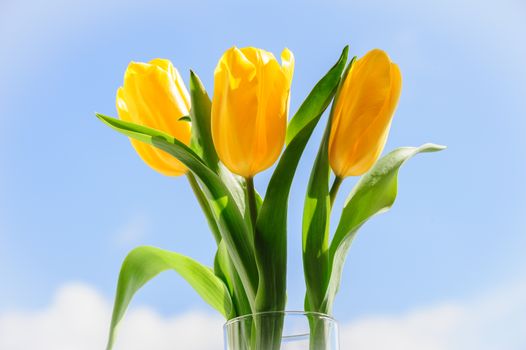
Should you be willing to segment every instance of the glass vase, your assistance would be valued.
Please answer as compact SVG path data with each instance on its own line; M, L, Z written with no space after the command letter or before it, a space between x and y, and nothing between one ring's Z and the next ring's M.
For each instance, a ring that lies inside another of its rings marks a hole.
M283 312L265 312L237 317L228 321L224 326L225 350L339 350L338 326L336 321L329 316L320 313L287 311Z

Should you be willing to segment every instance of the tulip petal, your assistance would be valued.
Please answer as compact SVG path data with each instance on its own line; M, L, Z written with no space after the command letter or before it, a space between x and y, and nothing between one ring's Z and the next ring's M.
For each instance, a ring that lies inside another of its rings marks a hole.
M287 48L286 48L281 52L282 69L289 82L291 82L293 76L295 64L295 59L293 53Z
M117 108L121 119L164 131L186 144L189 144L191 135L191 124L181 120L180 117L189 114L189 95L179 74L170 61L163 59L154 59L149 63L131 62L126 70L123 86L117 91ZM186 167L176 159L163 151L133 140L132 144L141 158L151 167L161 173L168 176L177 176L186 173Z
M247 160L252 153L252 145L254 138L255 126L250 117L257 115L257 82L255 65L248 61L242 51L236 48L232 48L223 55L215 71L214 80L214 93L212 107L212 133L215 147L222 162L234 173L242 175L250 173L250 164Z
M173 94L176 99L178 104L186 106L186 110L190 110L190 97L189 93L179 72L173 65L170 60L165 59L157 58L150 61L149 64L158 67L164 71L167 75L169 80L172 80L175 85L177 89L177 93Z
M268 62L261 70L262 81L260 89L258 104L258 116L256 120L257 129L258 129L254 153L254 161L252 165L251 173L255 174L268 168L276 161L280 154L284 143L286 130L288 107L288 103L290 92L290 82L284 75L278 62L274 60Z
M229 50L225 56L226 61L222 59L222 63L226 69L230 72L229 77L230 88L235 89L239 88L242 81L250 81L256 78L257 72L257 68L253 61L250 60L247 56L247 54L251 55L252 51L241 50L235 47Z
M354 176L363 174L372 166L382 152L388 133L392 116L398 99L393 100L393 108L389 108L393 89L399 91L399 87L395 89L392 71L392 63L388 55L383 51L376 49L369 52L354 64L343 84L333 112L333 120L329 148L329 155L331 166L336 175L340 177Z
M272 165L279 156L284 143L287 113L287 105L290 86L281 67L272 53L251 47L239 49L234 47L225 52L218 63L215 72L214 93L212 107L212 133L215 147L220 159L232 172L245 177L250 177Z

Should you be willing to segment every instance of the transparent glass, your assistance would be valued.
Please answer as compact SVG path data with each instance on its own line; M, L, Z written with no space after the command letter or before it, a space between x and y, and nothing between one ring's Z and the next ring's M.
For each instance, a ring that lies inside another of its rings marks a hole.
M225 350L339 350L338 326L336 321L329 316L320 313L287 311L289 312L266 312L238 317L228 321L224 326Z

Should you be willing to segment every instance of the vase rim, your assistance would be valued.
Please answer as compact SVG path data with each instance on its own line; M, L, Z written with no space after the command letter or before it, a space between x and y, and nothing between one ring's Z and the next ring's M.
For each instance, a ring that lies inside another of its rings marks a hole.
M224 327L227 327L232 324L243 320L249 318L256 316L262 316L274 314L279 315L283 315L306 316L315 316L321 319L326 319L332 322L337 323L336 319L326 314L320 312L308 311L288 311L266 311L243 315L230 319L225 322Z

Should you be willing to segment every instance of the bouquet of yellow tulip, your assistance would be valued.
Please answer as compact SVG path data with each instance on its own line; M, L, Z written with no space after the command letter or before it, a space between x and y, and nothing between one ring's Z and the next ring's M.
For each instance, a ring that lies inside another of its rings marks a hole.
M444 147L431 144L396 149L380 159L401 91L401 72L384 51L372 50L360 59L353 58L347 65L348 47L344 49L338 61L314 87L292 118L288 121L290 92L294 69L294 56L287 48L281 53L281 65L271 53L260 49L233 47L223 54L214 72L214 93L211 101L196 73L190 72L189 93L178 72L169 60L155 59L147 63L130 63L124 77L124 84L117 92L117 108L120 120L97 114L105 124L129 137L137 153L150 167L167 176L186 175L206 218L217 245L214 266L210 268L181 254L147 246L135 248L125 259L119 277L107 349L112 349L116 329L136 291L160 272L171 269L180 274L204 300L227 319L269 311L284 311L286 303L287 232L287 209L290 187L302 153L323 113L332 102L332 107L308 184L305 201L302 232L304 270L307 290L305 298L305 310L331 314L347 252L358 229L371 217L390 208L396 198L398 170L405 161L417 153L438 151ZM253 329L250 349L279 349L281 323L257 324ZM345 203L334 235L330 238L330 215L340 184L348 176L361 176ZM254 188L253 177L278 161L263 198ZM319 343L311 342L312 349L320 349ZM331 187L331 167L334 174Z

